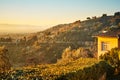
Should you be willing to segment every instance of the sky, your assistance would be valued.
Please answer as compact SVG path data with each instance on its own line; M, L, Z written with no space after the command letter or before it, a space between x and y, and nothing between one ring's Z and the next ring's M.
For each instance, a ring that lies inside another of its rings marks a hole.
M58 24L70 23L75 21L78 20L85 20L87 16L88 17L96 16L100 16L104 13L105 13L109 15L113 15L116 12L120 11L120 4L119 6L120 0L0 0L0 24L12 24L27 25L31 25L40 26L39 28L42 30ZM5 28L7 28L7 30L14 29L11 27L5 27L0 26L0 31L2 31L4 27L4 31L5 31ZM20 28L23 29L24 29L24 27ZM31 31L33 29L32 27ZM27 30L26 27L25 29ZM38 31L38 28L37 29Z

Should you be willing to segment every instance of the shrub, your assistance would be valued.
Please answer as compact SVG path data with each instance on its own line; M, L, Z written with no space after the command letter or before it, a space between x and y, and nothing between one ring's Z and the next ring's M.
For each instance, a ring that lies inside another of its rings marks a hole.
M103 55L100 56L100 58L106 61L112 66L115 68L115 73L118 73L116 74L120 73L120 49L116 48L112 48L114 49L111 49L111 51L109 51Z
M11 66L8 59L7 54L8 51L5 46L1 46L3 47L0 47L0 71L4 71L9 70Z
M88 17L85 19L89 20L92 18Z
M91 57L90 56L90 51L87 49L85 49L81 47L77 49L71 50L71 47L69 47L65 49L62 54L62 59L65 60L65 59L70 60L75 60L82 57L83 58Z
M114 49L111 49L111 51L109 51L103 55L100 56L100 58L106 61L114 67L120 67L120 49L116 48L112 48Z
M62 76L62 75L58 78L56 80L64 79L65 80L102 80L104 79L100 79L104 76L106 77L104 78L109 78L113 73L113 69L109 64L104 61L102 61L98 63L93 65L94 66L88 67L83 68L85 69L79 69L79 70L74 72L70 72Z

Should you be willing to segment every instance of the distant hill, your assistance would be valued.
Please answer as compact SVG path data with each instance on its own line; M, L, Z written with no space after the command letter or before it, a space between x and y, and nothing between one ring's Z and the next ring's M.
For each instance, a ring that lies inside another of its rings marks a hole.
M10 60L14 67L16 66L20 66L37 64L54 63L55 63L60 59L63 52L66 48L71 47L71 49L77 49L80 47L87 49L93 54L93 58L96 54L95 54L97 50L96 41L96 40L93 36L99 33L106 31L111 30L115 28L117 29L120 25L120 16L119 12L117 12L113 15L109 16L107 14L103 14L101 17L97 17L87 18L87 20L83 21L81 21L79 20L72 23L64 24L57 25L43 31L37 32L33 34L28 34L12 40L13 43L9 44L5 43L1 43L0 45L6 45L8 48L9 52Z
M10 24L0 24L0 33L31 33L39 31L41 31L45 28L39 26L29 25L24 25Z

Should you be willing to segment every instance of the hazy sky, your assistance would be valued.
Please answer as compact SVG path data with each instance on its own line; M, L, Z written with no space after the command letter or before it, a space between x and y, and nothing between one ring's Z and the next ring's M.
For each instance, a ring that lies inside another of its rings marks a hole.
M104 13L108 13L106 14L110 15L114 14L114 12L120 11L120 0L0 0L0 24L17 24L34 25L47 27L50 26L50 27L57 24L62 24L76 21L77 20L85 20L88 16L92 17L93 16L100 16Z

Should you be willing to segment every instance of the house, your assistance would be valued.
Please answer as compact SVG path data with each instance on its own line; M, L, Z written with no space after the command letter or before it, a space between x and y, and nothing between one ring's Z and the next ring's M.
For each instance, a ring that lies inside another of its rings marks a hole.
M120 48L120 29L115 29L117 30L110 31L103 33L101 33L94 37L97 37L98 41L97 43L99 44L97 44L98 48L98 57L99 59L100 55L102 55L106 52L112 49L113 48L118 47L116 48Z

